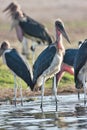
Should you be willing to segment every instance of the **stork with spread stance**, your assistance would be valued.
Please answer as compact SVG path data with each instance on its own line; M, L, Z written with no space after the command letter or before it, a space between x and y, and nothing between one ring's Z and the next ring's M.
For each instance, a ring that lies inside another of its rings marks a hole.
M3 58L4 63L8 66L13 73L14 75L14 84L15 98L15 107L16 105L16 89L17 85L15 84L17 84L16 80L16 76L20 77L23 81L24 80L27 85L30 86L31 90L33 90L33 87L32 82L29 81L33 80L31 78L30 72L27 66L22 58L19 54L16 49L12 49L11 50L10 45L8 41L4 41L1 45L0 50L0 56L4 57ZM23 104L22 101L22 91L19 92L21 92L21 106ZM21 87L20 91L21 89L22 89Z
M57 110L57 96L56 81L56 73L58 73L60 71L61 65L63 58L63 54L64 56L65 51L62 41L62 34L70 44L70 41L68 37L68 36L65 31L63 22L59 19L58 18L55 22L56 38L56 39L55 43L54 43L50 45L39 55L34 64L33 69L33 80L34 88L38 86L40 87L41 85L41 94L42 92L41 101L41 108L43 108L43 104L44 88L44 84L46 80L54 76L54 82L53 89L55 96L56 108Z
M31 18L24 13L21 9L19 5L13 2L5 9L4 8L4 12L9 10L11 14L13 22L12 21L12 25L11 29L13 29L15 27L18 39L22 42L23 40L23 42L25 53L27 53L26 51L27 49L27 45L26 47L27 43L26 38L28 38L32 40L33 41L40 43L42 42L43 43L51 44L52 42L51 36L49 34L45 26Z
M85 40L82 44L78 51L77 55L76 56L74 66L74 70L75 74L74 72L75 83L75 87L78 89L82 88L83 86L84 92L84 105L86 105L86 92L87 78L87 40Z

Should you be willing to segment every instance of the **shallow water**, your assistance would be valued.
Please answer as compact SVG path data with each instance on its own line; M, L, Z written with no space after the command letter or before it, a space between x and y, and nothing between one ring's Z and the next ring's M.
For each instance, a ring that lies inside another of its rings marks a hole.
M72 95L58 95L58 111L56 111L54 97L52 96L45 96L44 99L43 112L41 111L40 106L40 101L41 101L40 97L36 97L36 100L28 102L24 102L22 107L19 103L16 108L14 105L10 105L9 103L3 103L0 107L0 130L80 130L86 130L87 128L87 109L85 106L84 108L83 99L83 95L81 95L81 99L78 103L77 95L76 95L70 94Z

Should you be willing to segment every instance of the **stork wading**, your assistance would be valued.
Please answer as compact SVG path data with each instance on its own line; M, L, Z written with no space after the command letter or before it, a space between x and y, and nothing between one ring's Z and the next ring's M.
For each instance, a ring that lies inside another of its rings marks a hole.
M31 90L33 90L33 87L32 82L29 82L33 79L31 79L31 75L28 67L25 62L17 51L17 50L13 48L12 50L10 47L10 43L7 41L3 41L0 48L0 56L2 56L4 62L13 73L14 75L14 85L15 99L15 107L16 105L16 95L17 83L16 76L20 77L23 81L24 80L27 85L30 86ZM21 103L23 106L22 97L22 90L21 93ZM20 83L21 88L20 89L21 91L22 87Z
M74 66L74 73L75 71L74 76L75 82L75 86L78 90L79 92L79 89L83 88L84 90L84 105L86 105L86 92L87 78L87 39L85 40L84 41L79 49L79 50L76 56Z
M66 40L70 43L70 41L66 32L65 31L63 22L59 19L58 18L55 22L56 37L56 41L52 44L48 46L45 50L43 50L39 56L37 58L33 66L33 79L34 80L30 81L33 86L31 86L32 88L41 87L41 109L43 109L43 105L44 89L44 85L46 80L52 77L54 77L53 88L54 96L55 94L56 109L57 111L57 94L56 79L56 72L57 74L60 70L63 59L63 54L64 56L65 51L62 40L62 35L64 36Z

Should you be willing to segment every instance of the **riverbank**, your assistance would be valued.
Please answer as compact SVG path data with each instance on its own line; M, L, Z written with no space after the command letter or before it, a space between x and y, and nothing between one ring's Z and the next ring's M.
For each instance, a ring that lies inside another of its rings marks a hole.
M2 100L13 99L14 97L14 89L10 88L0 88L0 100ZM66 87L60 87L57 92L59 94L71 94L69 93L73 94L71 93L77 93L77 91L75 87L73 86L70 86ZM35 92L30 91L30 90L28 87L27 89L23 89L22 91L23 95L23 97L27 97L28 98L32 96L34 96L41 95L41 91L33 91ZM45 96L52 95L52 89L50 88L48 89L47 87L45 90L45 95L44 93ZM20 90L18 89L17 93L17 97L20 97ZM82 93L82 90L81 91Z

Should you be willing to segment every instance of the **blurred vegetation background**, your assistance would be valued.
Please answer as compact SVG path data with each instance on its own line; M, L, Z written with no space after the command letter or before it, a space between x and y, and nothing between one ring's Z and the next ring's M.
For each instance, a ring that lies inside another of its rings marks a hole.
M23 11L29 16L39 22L40 22L45 25L53 36L55 37L55 32L54 23L55 19L59 18L62 19L65 25L66 30L69 35L72 45L66 44L66 42L64 39L64 44L65 48L78 48L78 41L86 39L87 35L87 0L65 0L16 0L20 5ZM11 0L0 0L1 5L2 5L0 9L0 43L4 40L8 40L11 44L12 47L15 47L21 54L22 43L20 43L17 39L16 34L14 29L11 33L9 30L10 30L11 19L10 18L9 13L2 13L3 9L13 1ZM0 59L0 87L13 87L14 79L11 71L4 65L3 64L1 57ZM64 86L68 86L73 85L74 87L74 83L73 76L70 75L66 73L63 78L59 86L61 87ZM40 52L45 48L41 46L42 47L37 47L37 49L35 53L36 58ZM51 80L48 80L46 84L48 84L45 86L49 87L51 84ZM32 66L31 62L32 58L32 52L30 52L30 58L29 62L31 65ZM27 88L26 84L23 82L24 89L25 88ZM32 44L30 40L28 40L29 42L29 47Z

